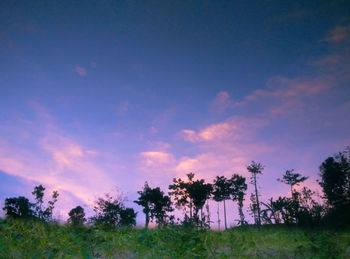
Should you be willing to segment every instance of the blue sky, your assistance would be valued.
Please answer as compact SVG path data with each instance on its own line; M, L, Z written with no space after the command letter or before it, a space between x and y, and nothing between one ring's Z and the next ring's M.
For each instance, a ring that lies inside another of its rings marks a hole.
M129 205L140 211L138 220L142 221L141 209L131 204L146 179L153 186L161 186L165 192L173 177L182 177L190 171L210 182L217 175L229 176L234 172L249 177L245 167L252 159L265 164L265 170L260 182L263 199L288 194L288 187L275 181L285 170L293 168L310 178L306 184L315 190L319 190L316 180L320 163L326 158L350 145L350 86L350 29L349 4L345 1L209 1L49 1L0 1L0 200L18 194L19 185L28 197L35 184L42 183L49 190L58 189L61 194L59 212L64 219L68 210L82 203L88 208L96 197L117 187L129 197ZM232 216L237 209L231 205Z

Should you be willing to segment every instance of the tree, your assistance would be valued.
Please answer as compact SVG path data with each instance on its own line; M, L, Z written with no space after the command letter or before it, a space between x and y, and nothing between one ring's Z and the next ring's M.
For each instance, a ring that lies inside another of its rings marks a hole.
M120 220L118 225L121 226L135 226L136 224L136 218L137 214L134 210L133 208L122 208L120 211Z
M192 214L192 212L193 202L188 191L188 186L192 184L193 182L194 175L193 173L189 173L187 176L188 180L189 181L185 182L180 178L176 179L175 177L173 180L173 184L169 186L169 195L174 197L175 205L178 209L183 209L185 213L185 218L187 214L187 208L189 208L190 218L192 219L193 212Z
M148 183L145 181L144 187L142 191L138 191L139 196L138 200L133 201L137 204L144 207L143 211L146 217L146 222L145 227L148 228L149 221L156 219L157 224L162 224L166 222L167 212L173 211L173 208L171 206L171 202L170 198L161 191L159 187L153 189L149 187Z
M231 188L230 195L232 200L238 202L238 204L240 219L239 221L240 225L246 224L243 211L243 204L245 193L247 189L246 178L241 176L237 174L233 174L230 180L231 182Z
M194 181L186 187L189 194L189 197L192 199L194 207L194 220L196 224L200 223L200 225L202 228L204 223L205 225L205 217L203 214L203 207L210 196L212 192L212 185L209 183L205 183L205 179L202 179ZM200 222L199 220L199 216L198 214L200 211Z
M109 194L105 194L105 196L99 198L95 201L94 210L96 215L90 218L91 222L97 225L100 225L104 227L116 227L128 225L136 225L135 217L136 219L136 213L130 208L125 208L121 194L117 197L113 197Z
M226 200L230 199L232 182L225 177L223 176L216 176L216 179L214 179L213 190L213 199L218 202L219 202L223 201L224 205L224 217L225 229L227 229L226 211L226 207L225 202Z
M5 215L9 217L18 218L22 218L26 219L31 218L34 216L34 211L32 210L33 206L26 197L20 196L16 198L15 197L11 198L6 198L5 201L5 205L3 209L5 211Z
M151 203L151 196L152 198L151 190L152 190L149 186L147 182L145 182L144 186L142 191L138 191L139 196L138 200L136 200L133 202L143 207L143 211L145 215L146 219L145 220L145 228L148 228L149 223L150 219L150 215L151 207L150 209Z
M328 157L320 166L320 172L321 180L319 183L323 190L324 196L328 209L324 223L335 226L340 226L350 224L350 147L347 147L346 151L340 152L332 157Z
M78 206L74 208L68 213L69 217L68 222L76 226L78 225L82 225L86 220L85 218L85 214L84 209L80 206Z
M247 166L247 170L251 173L251 184L253 184L255 189L255 195L254 193L251 197L251 200L254 200L254 203L252 205L254 211L255 209L255 214L253 214L257 216L255 218L255 222L257 225L261 225L261 218L260 207L258 190L257 181L257 176L260 174L262 174L262 169L263 171L264 167L262 164L254 162L253 160L249 166Z
M34 190L32 193L35 197L36 203L35 201L34 207L35 215L38 219L46 221L52 220L52 217L54 206L58 199L59 194L58 191L53 191L52 198L48 203L48 207L44 208L43 204L44 194L45 188L41 185L37 186L35 186Z
M298 185L308 179L310 177L303 177L298 173L293 173L294 171L294 169L290 169L292 170L286 170L285 174L284 174L282 179L278 178L277 180L280 182L284 183L288 185L290 185L291 191L291 196L293 196L293 186L295 185L299 186Z
M332 208L338 208L344 206L348 206L350 202L350 146L343 152L339 153L333 157L329 157L321 164L320 168L320 172L321 180L319 183L321 186L327 200L328 205Z
M210 196L212 188L210 184L206 184L203 179L194 181L194 173L190 173L186 175L188 179L186 182L179 178L178 179L174 178L173 180L173 184L169 186L169 195L174 197L176 207L184 209L185 213L185 223L194 224L198 226L200 222L202 227L205 218L203 215L203 211L202 209L206 201ZM199 210L201 213L201 221L198 216ZM188 217L187 213L187 209L189 209L190 216Z

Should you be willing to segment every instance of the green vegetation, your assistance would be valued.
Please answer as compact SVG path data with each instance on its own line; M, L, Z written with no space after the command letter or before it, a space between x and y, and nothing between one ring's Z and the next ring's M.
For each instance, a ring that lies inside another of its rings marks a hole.
M106 194L95 201L94 207L95 215L87 219L83 208L78 206L70 210L66 226L57 224L52 215L59 194L54 190L50 201L44 206L44 194L45 188L41 185L35 187L33 193L36 203L31 203L26 197L20 196L5 199L5 219L0 219L0 258L350 258L350 170L350 149L325 160L320 167L320 184L324 193L325 204L320 204L313 199L315 192L305 187L298 191L292 187L309 179L290 169L278 181L289 185L291 189L291 197L270 198L266 203L259 200L257 176L262 174L263 166L253 161L247 168L251 175L251 182L255 191L251 196L250 210L256 225L248 225L243 214L243 201L247 189L246 178L234 173L230 179L223 176L217 176L213 183L206 183L204 179L194 179L195 175L191 173L187 174L187 179L175 178L169 188L169 197L158 187L152 189L146 182L135 203L141 206L146 217L145 229L135 229L136 221L136 212L124 204L125 198L121 195L114 196ZM225 231L210 231L209 205L206 214L203 208L209 199L224 203ZM237 201L240 219L238 227L227 229L225 200ZM184 218L175 220L174 216L167 214L174 210L172 204L178 209L183 210ZM148 229L148 222L157 223L157 228Z
M0 258L350 258L350 232L332 232L324 230L308 230L297 228L290 228L278 226L264 226L260 227L250 226L239 227L220 232L208 230L174 226L149 229L115 228L110 230L94 227L50 224L38 221L4 220L0 222Z

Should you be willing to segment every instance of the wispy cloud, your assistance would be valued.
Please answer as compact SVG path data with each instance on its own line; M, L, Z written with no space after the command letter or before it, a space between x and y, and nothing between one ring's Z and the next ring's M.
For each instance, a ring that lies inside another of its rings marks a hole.
M87 72L85 68L77 65L75 68L76 73L81 76L86 76Z
M350 39L350 26L348 25L346 26L337 26L332 30L328 33L328 35L325 40L329 42L336 43L343 42L341 41L346 41Z

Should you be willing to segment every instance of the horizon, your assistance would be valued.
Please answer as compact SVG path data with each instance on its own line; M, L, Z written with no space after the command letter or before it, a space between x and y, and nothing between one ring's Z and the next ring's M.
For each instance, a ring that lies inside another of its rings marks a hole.
M271 2L246 2L206 1L180 2L148 1L140 3L132 1L115 1L75 3L64 1L59 3L2 1L0 5L1 48L0 53L0 204L2 209L5 198L23 195L30 198L34 186L41 184L48 189L44 192L48 197L53 190L58 190L60 194L55 213L66 219L69 210L78 205L84 206L90 214L94 200L105 193L113 193L117 187L128 199L127 205L138 211L137 222L143 224L144 218L141 207L133 203L146 180L153 187L159 187L166 193L173 178L184 177L191 172L211 183L215 176L238 174L250 179L246 166L253 160L266 166L259 180L263 200L290 195L289 186L276 182L289 168L309 178L304 184L313 190L321 192L317 182L319 172L318 168L326 158L344 150L350 143L350 28L349 5L345 1ZM227 213L230 224L238 219L237 206L229 203ZM249 195L253 189L249 183L244 210L248 220ZM215 219L216 204L211 204L211 213Z

